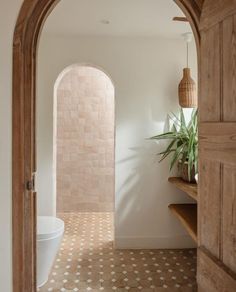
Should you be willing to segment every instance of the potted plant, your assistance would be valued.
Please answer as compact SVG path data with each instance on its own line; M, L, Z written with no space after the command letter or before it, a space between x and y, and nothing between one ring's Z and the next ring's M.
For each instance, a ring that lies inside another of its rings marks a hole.
M173 125L171 131L149 138L152 140L161 140L166 139L171 141L165 151L158 154L162 156L160 162L170 155L172 155L170 166L170 171L178 162L179 169L180 169L183 180L190 182L195 182L195 175L198 170L198 132L197 115L197 111L195 108L192 113L190 122L187 125L185 118L182 107L180 113L180 118L173 114L169 117L172 121Z

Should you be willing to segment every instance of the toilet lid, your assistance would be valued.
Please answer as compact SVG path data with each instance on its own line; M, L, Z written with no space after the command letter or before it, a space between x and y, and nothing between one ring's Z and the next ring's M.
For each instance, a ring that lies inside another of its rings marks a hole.
M38 240L51 238L61 234L64 230L64 222L60 219L55 217L43 216L38 216L37 221L37 238Z

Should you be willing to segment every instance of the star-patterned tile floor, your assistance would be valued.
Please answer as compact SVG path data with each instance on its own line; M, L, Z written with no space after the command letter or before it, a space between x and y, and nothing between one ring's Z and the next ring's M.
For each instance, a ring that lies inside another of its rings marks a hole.
M48 283L39 289L40 292L53 291L58 291L101 292L128 292L173 292L177 291L188 292L196 291L196 250L115 250L113 247L113 213L66 213L58 215L65 223L65 234L61 246L50 275Z

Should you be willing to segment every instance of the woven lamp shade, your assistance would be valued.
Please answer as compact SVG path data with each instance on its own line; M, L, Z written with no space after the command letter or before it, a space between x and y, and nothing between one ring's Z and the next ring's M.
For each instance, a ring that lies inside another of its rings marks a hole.
M195 81L191 78L191 75L190 68L184 68L183 71L183 78L180 83L179 86L178 93L179 91L179 103L182 108L196 108L198 105L197 94L197 90Z

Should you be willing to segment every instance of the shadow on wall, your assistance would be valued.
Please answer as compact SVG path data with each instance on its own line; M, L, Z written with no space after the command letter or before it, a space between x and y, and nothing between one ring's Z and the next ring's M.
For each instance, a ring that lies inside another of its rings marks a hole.
M116 161L117 183L116 194L115 239L115 243L118 248L170 248L181 247L185 244L180 237L185 237L186 233L168 210L169 203L177 203L183 201L183 194L174 188L168 183L170 158L163 161L159 165L160 156L156 153L160 153L166 146L169 142L165 141L158 142L149 140L144 136L142 141L139 142L139 147L129 147L129 154L123 159ZM166 116L166 121L162 123L157 123L157 130L151 134L154 135L162 132L170 128L169 124L169 120ZM124 178L118 175L129 168L129 172ZM186 246L192 247L192 241L190 239L186 241ZM177 171L175 168L170 175L176 175ZM185 198L187 203L189 198Z
M159 192L163 189L165 189L166 171L168 167L168 162L163 161L162 167L158 166L159 156L156 154L163 150L164 143L152 141L145 137L144 136L143 142L139 147L135 147L129 148L129 152L133 154L127 157L116 162L117 167L127 164L131 166L130 170L130 174L126 177L121 186L117 190L117 194L120 199L117 208L122 210L122 214L121 218L118 218L120 224L126 226L126 217L129 217L130 210L139 214L143 210L150 207L150 202L147 202L148 196L147 198L148 193L153 193L157 196L157 192ZM153 183L153 179L156 175L160 181L162 181L157 190L155 185ZM167 122L163 128L168 128ZM146 189L148 184L148 190ZM137 194L132 196L131 194Z

